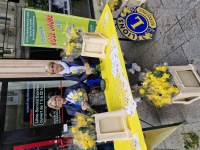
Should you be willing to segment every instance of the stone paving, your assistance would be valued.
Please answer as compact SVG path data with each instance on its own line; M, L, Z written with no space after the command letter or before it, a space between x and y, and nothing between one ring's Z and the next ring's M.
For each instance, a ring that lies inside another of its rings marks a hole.
M158 27L153 40L138 42L136 43L128 41L120 41L121 47L125 55L125 59L128 63L135 62L142 67L143 71L145 68L150 69L156 63L168 62L169 65L186 65L190 63L195 64L198 69L198 73L200 73L200 41L199 43L200 35L200 0L147 0L146 4L141 7L143 7L150 12L154 14ZM196 131L200 130L200 101L197 101L189 105L178 104L166 106L160 109L152 107L145 99L142 102L138 104L137 110L140 118L154 125L162 125L186 121L186 124L176 130L175 132L159 145L157 146L156 150L184 150L183 141L181 137L181 133L186 132ZM98 0L93 0L96 19L98 19L100 15L100 12L103 8ZM133 75L128 73L131 86L138 82L137 80L139 73ZM141 121L142 128L150 126L142 122ZM115 12L112 14L116 17L119 12ZM118 37L123 37L119 31L118 33Z

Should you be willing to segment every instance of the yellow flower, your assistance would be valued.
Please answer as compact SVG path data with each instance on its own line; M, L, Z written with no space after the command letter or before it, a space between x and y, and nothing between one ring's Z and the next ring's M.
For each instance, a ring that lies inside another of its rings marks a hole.
M88 118L87 121L88 122L93 122L93 119L92 118Z
M84 120L85 119L82 115L78 115L77 118L79 120Z
M164 90L165 87L161 84L159 87L159 90Z
M166 78L165 79L169 78L170 74L164 73L162 77L162 78Z
M153 74L150 75L151 80L156 80L156 76L155 78Z
M81 92L80 90L78 93L79 96L82 96L83 94L82 90Z
M145 92L145 90L141 88L140 87L139 92L140 94L144 94Z
M78 38L79 37L75 32L73 35L74 38Z
M176 87L174 91L177 95L179 93L179 89L177 88Z
M157 67L156 68L157 71L161 71L161 66L159 66Z
M175 90L175 89L172 85L168 90L169 95L170 94L176 91Z
M73 69L72 74L76 74L76 70L74 70Z
M95 141L91 140L87 142L89 143L88 144L90 148L94 146L94 142Z
M91 139L89 135L85 135L84 138L85 140L89 141Z
M77 97L79 96L75 93L72 98L75 99L79 98Z
M78 128L76 127L72 127L72 133L76 133L78 130Z
M148 84L143 84L143 88L145 89L148 88Z
M81 143L84 149L88 149L88 143L86 141L82 141L82 143Z
M82 123L85 127L87 125L87 121L83 121Z
M66 46L68 44L66 42L62 45Z
M152 72L147 72L146 75L147 78L150 77L150 76Z
M74 33L78 32L77 31L77 29L76 28L72 28L71 32Z
M69 51L70 51L74 48L70 45L69 44L67 48L68 50Z
M149 83L152 81L149 79L145 79L144 82Z
M73 47L77 46L76 45L76 43L72 42L71 45Z
M83 125L82 121L78 120L80 121L77 122L79 127Z
M70 51L66 51L66 55L70 55L72 53Z
M169 85L169 83L168 82L164 82L162 85L165 87L168 87Z
M162 66L161 69L161 71L166 72L167 68L166 66Z

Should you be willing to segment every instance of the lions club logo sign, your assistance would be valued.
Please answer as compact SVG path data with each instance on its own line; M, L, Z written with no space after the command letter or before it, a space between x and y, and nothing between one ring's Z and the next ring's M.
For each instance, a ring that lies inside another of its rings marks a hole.
M153 35L153 31L154 33L156 30L157 25L153 15L146 10L140 7L136 7L130 8L127 6L125 6L121 12L119 14L117 20L117 25L122 34L129 39L135 41L139 41L148 39L152 39Z

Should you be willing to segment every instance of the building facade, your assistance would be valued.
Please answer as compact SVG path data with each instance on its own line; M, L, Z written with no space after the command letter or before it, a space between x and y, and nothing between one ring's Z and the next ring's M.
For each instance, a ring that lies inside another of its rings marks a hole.
M0 121L0 150L12 150L14 146L43 141L50 140L57 142L62 134L63 128L63 124L66 123L69 117L64 109L57 110L53 110L47 107L47 102L50 97L54 95L61 95L67 87L76 83L77 82L64 80L61 75L50 76L44 72L44 67L47 62L51 60L56 61L60 60L60 52L54 49L34 47L22 47L21 44L22 16L22 9L28 6L21 0L17 3L8 2L5 0L0 0ZM90 7L89 3L93 0L85 0L85 4L83 4L81 8L74 10L72 14L84 17L91 17L89 9ZM37 144L35 149L38 149Z

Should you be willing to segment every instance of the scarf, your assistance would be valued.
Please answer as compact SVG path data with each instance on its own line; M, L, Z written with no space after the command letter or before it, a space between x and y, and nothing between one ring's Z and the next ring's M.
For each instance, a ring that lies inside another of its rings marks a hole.
M78 72L78 70L85 70L85 67L83 66L75 66L69 67L65 62L59 61L58 64L62 65L64 68L64 70L59 72L59 74L66 74L64 73L68 74L73 72L74 71Z

